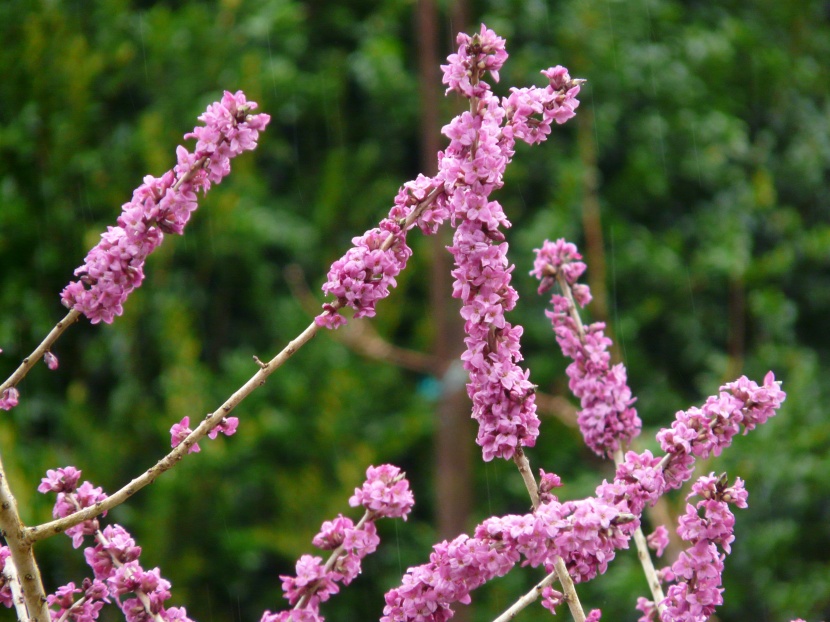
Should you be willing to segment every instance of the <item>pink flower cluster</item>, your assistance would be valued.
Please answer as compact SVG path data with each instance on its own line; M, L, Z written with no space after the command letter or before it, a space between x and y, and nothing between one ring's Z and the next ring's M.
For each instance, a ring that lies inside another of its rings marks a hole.
M442 66L445 84L471 100L471 111L463 113L441 130L451 141L445 152L439 154L439 168L456 230L450 251L455 259L453 296L462 299L467 351L462 357L470 376L468 393L473 402L473 416L479 423L478 443L483 449L483 458L488 461L496 457L511 459L519 446L534 446L539 424L535 409L534 388L529 379L529 373L519 367L521 327L515 327L505 320L505 313L513 309L519 296L511 284L512 266L507 258L508 245L500 228L511 226L500 204L489 199L490 193L503 185L503 174L514 153L515 140L520 139L532 144L544 140L554 120L561 123L571 116L578 103L579 84L561 66L542 72L550 80L547 88L513 89L510 96L501 101L491 93L489 85L481 79L487 70L498 81L498 72L507 58L503 39L482 25L481 32L471 37L462 33L457 37L458 53L450 56L448 65Z
M76 588L75 583L71 582L58 588L55 593L47 596L47 601L53 620L71 620L77 622L92 622L98 619L99 614L105 603L110 603L109 591L106 585L97 579L91 580L87 578L83 582L81 588ZM76 599L75 594L83 594L80 598Z
M318 326L335 329L345 324L346 320L338 311L345 306L355 309L354 318L374 317L376 303L389 295L389 289L397 286L396 277L406 266L407 261L412 253L406 242L407 231L417 225L425 234L433 234L449 215L444 194L439 180L419 175L416 180L408 182L400 188L387 218L383 219L376 228L370 230L352 240L353 246L344 256L333 263L328 274L327 281L322 288L325 293L336 298L335 303L325 303L321 314L314 319Z
M400 189L390 214L378 227L353 240L354 247L332 265L323 291L337 299L323 306L323 312L314 319L317 325L335 329L347 321L337 311L346 306L355 309L355 317L374 316L377 301L386 297L411 253L404 236L416 223L424 233L433 233L449 217L457 228L450 252L455 256L454 296L462 299L467 338L464 365L471 375L467 390L473 401L473 414L480 426L477 442L482 446L485 461L497 456L510 459L519 446L532 446L539 433L533 391L527 372L520 368L519 338L523 330L505 321L504 314L515 306L517 294L510 284L512 268L507 259L507 244L500 228L511 225L498 202L488 200L491 192L501 186L503 173L514 153L517 138L532 144L545 139L553 122L562 123L575 114L580 81L571 79L564 67L555 67L542 72L549 80L546 88L513 89L510 96L500 101L482 78L488 70L495 80L507 56L504 40L483 25L480 32L472 36L458 34L458 52L449 56L447 65L442 66L447 92L456 91L471 100L471 110L458 116L441 130L451 141L446 150L438 154L439 172L433 179L422 176Z
M390 518L400 517L405 521L414 504L414 498L404 474L397 466L385 464L378 467L370 466L366 472L366 480L361 488L356 488L353 496L348 500L351 507L363 506L366 510L370 511L373 518L385 517Z
M453 602L469 603L471 591L493 578L503 575L522 559L524 564L545 567L550 573L555 557L562 557L575 582L586 581L605 571L618 548L626 548L644 509L670 489L677 488L691 476L691 468L696 456L707 457L716 447L723 448L731 443L732 428L750 430L773 415L786 397L770 372L761 386L745 378L723 386L718 398L710 398L705 404L728 402L730 409L706 407L679 412L673 427L699 411L706 417L697 420L703 426L688 444L671 445L668 455L663 460L646 451L641 454L628 451L612 482L605 481L596 488L596 497L561 503L553 496L533 513L490 518L477 527L473 537L462 535L452 541L435 545L429 563L409 569L400 586L386 593L383 621L446 621L454 614L450 606ZM734 487L722 493L739 501L742 494ZM546 606L556 605L556 592L548 590ZM664 438L668 432L664 430L657 436ZM697 494L708 494L699 486Z
M361 560L376 550L380 541L374 521L383 517L401 517L405 520L415 502L407 480L398 467L386 464L378 467L370 466L367 470L367 479L361 488L357 488L348 503L354 507L361 505L366 509L366 513L356 526L351 519L340 515L332 521L325 521L311 544L322 550L333 551L327 563L320 556L304 555L296 563L296 576L281 575L282 587L285 597L295 609L274 613L266 610L260 622L320 622L324 620L319 610L320 604L339 592L339 584L348 585L361 573Z
M597 322L583 328L574 316L578 313L574 306L574 302L583 308L591 301L589 286L576 282L586 268L575 245L560 239L555 242L545 241L537 253L531 273L540 280L539 294L552 287L558 276L560 285L569 290L551 296L552 311L545 311L552 323L557 341L565 355L574 361L567 368L570 389L582 404L577 421L586 443L596 454L611 457L615 451L627 444L640 433L641 421L632 405L635 400L628 385L625 366L621 363L611 366L608 349L612 342L604 333L605 323Z
M747 508L747 494L742 480L738 478L733 486L728 487L725 473L719 479L711 474L698 479L687 498L702 497L696 505L687 503L685 514L679 520L678 535L684 540L691 543L691 547L681 553L672 566L661 571L662 579L674 583L668 589L666 598L660 603L663 607L659 618L664 622L696 622L708 619L723 601L722 596L721 578L725 556L731 552L735 519L728 505L733 504L740 508ZM644 613L639 622L652 622L657 612L655 603L644 598L640 598L636 607Z
M123 311L122 305L132 291L140 285L144 277L143 269L146 258L161 244L165 233L181 234L197 204L197 191L207 192L212 183L219 183L230 171L230 159L256 147L259 132L271 121L268 114L250 114L259 105L247 101L241 90L233 94L226 91L221 101L210 105L199 118L206 125L197 127L184 138L196 138L197 144L193 154L180 145L177 149L178 164L160 178L145 176L143 184L135 190L131 201L124 204L117 225L101 235L101 241L87 254L84 264L74 271L79 280L68 283L61 295L63 304L84 314L93 324L102 321L109 323Z
M95 621L104 603L109 603L111 597L118 604L128 622L190 622L184 608L165 608L164 604L170 597L170 582L161 577L158 567L145 572L138 560L141 550L127 531L119 525L107 525L102 532L97 519L90 519L75 527L66 530L76 549L82 544L84 535L94 535L95 544L84 549L84 557L95 575L93 579L85 579L80 590L72 583L66 584L47 598L52 610L53 619L70 619L79 622ZM56 492L58 496L53 514L56 518L68 516L83 508L92 506L106 498L100 488L95 488L87 481L78 486L81 472L72 466L48 471L38 488L41 493ZM75 594L84 594L80 599L75 600ZM131 598L120 598L131 593Z
M171 446L175 448L190 435L193 431L189 426L190 421L189 416L185 416L180 422L173 425L170 430L171 438ZM220 432L227 436L231 436L236 432L239 422L237 417L224 417L221 422L208 432L209 439L215 439ZM201 450L197 442L188 449L188 453L197 453Z

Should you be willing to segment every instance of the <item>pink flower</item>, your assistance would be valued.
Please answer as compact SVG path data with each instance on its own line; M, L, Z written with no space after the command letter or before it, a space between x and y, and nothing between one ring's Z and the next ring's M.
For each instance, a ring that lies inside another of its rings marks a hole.
M19 399L19 390L15 387L9 387L0 394L0 409L8 411L17 406Z
M227 436L232 436L236 431L238 427L239 421L237 417L224 417L221 422L208 432L208 438L214 439L221 433Z
M183 442L193 431L189 426L189 416L185 416L180 422L173 425L170 430L171 438L171 446L174 448ZM188 450L188 453L197 453L201 451L198 443L194 443Z
M40 493L55 492L74 492L81 475L81 471L71 466L60 468L56 470L47 470L47 477L41 479L41 483L37 489Z
M665 549L669 545L668 531L664 525L659 525L647 538L647 542L649 547L656 551L656 556L661 557Z
M321 602L327 601L330 596L339 592L339 588L335 582L333 573L325 570L322 558L304 555L296 563L296 577L281 574L282 588L290 604L295 605L303 596L308 596L308 605L314 608Z
M53 371L58 369L59 363L57 358L50 350L44 353L43 359L48 368Z

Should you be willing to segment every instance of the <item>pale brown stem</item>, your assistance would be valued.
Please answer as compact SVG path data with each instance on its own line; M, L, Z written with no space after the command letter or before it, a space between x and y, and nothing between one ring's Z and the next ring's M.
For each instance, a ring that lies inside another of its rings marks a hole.
M29 371L44 355L51 347L64 331L80 317L81 313L73 309L60 321L55 325L46 337L35 349L30 355L23 359L22 363L15 371L0 387L0 395L7 388L15 386L26 376Z
M9 548L14 565L16 569L25 606L25 617L21 618L22 622L47 622L51 620L41 577L32 549L32 543L26 536L26 528L20 518L16 501L8 484L6 474L0 460L0 534L4 537Z
M514 618L519 612L538 599L541 593L544 588L550 586L557 577L557 572L554 571L549 574L541 581L534 586L530 591L523 596L515 603L498 617L493 622L508 622Z

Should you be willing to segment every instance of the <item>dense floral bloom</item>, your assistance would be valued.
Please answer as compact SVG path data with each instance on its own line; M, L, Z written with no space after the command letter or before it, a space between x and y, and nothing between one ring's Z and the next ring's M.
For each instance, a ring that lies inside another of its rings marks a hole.
M354 494L349 500L349 504L353 507L360 505L374 513L378 517L402 517L405 521L414 504L414 498L404 474L399 468L393 465L385 464L378 467L370 466L366 472L367 479L361 488L356 488Z
M702 498L696 505L687 504L685 514L680 517L678 535L692 546L681 554L668 571L664 569L663 576L674 582L669 587L659 615L662 622L696 622L709 618L723 601L722 596L721 577L725 555L731 553L730 545L734 538L733 532L735 520L727 505L732 503L745 509L747 496L742 480L738 478L733 486L727 487L725 474L719 478L711 474L698 479L687 499L697 496ZM641 620L645 622L654 618L657 610L653 602L641 598L636 607L645 613Z
M596 454L612 456L615 451L640 433L641 421L632 405L635 400L627 383L627 374L624 364L611 365L608 349L612 341L604 335L605 324L599 321L583 328L572 302L584 307L591 300L589 286L576 283L586 267L574 245L561 239L554 242L545 241L541 249L536 249L537 254L532 272L540 281L539 293L551 287L560 275L559 284L568 291L551 296L552 311L545 312L552 322L557 340L564 354L574 361L567 368L570 389L582 402L577 421L586 443Z
M53 594L47 596L47 602L51 610L52 619L57 620L63 619L78 622L92 622L98 619L98 615L104 604L110 602L108 591L105 585L97 580L91 581L85 578L81 589L76 588L73 582L61 587ZM75 601L75 594L84 594L81 598Z
M389 295L389 289L397 286L396 277L405 267L412 252L406 243L407 231L417 225L426 233L434 233L447 217L446 199L440 188L440 183L420 174L416 180L408 182L399 190L389 214L377 227L352 240L354 246L341 258L332 264L322 291L336 298L336 302L323 304L323 312L314 319L318 326L335 329L345 324L346 320L339 312L339 308L350 307L355 310L354 318L375 316L375 303Z
M178 165L159 178L145 176L143 184L135 190L131 201L125 204L117 225L101 235L101 240L86 256L84 264L74 271L79 280L69 283L61 295L63 305L82 312L92 323L110 322L123 311L122 306L130 293L142 283L144 276L143 268L146 257L162 243L165 233L181 234L197 204L197 191L208 191L212 183L219 183L230 171L230 159L256 147L258 135L271 120L268 114L251 114L259 106L254 102L248 102L241 90L233 94L226 91L221 101L210 105L199 119L205 123L184 137L198 139L193 154L180 146L177 150Z
M534 392L528 373L519 367L521 327L513 327L504 317L515 305L519 295L511 285L512 266L507 258L508 245L500 228L511 226L500 204L488 196L503 184L503 174L514 153L515 140L520 139L532 144L543 140L549 132L554 110L566 101L572 103L580 85L567 78L569 95L560 92L565 84L559 67L544 73L551 84L545 89L514 89L509 97L500 102L481 78L488 70L497 81L499 70L507 58L503 40L482 25L481 33L472 36L458 35L458 53L450 56L448 65L443 66L445 84L471 100L471 111L463 113L441 130L451 141L445 152L439 154L439 167L456 231L450 251L455 259L453 296L461 299L466 331L464 365L470 375L468 393L473 402L473 416L479 423L478 443L482 446L484 459L512 458L519 446L534 446L538 431Z
M48 470L47 478L43 478L38 490L43 493L52 492L58 492L56 501L53 511L53 518L62 518L73 514L77 511L105 500L107 496L100 487L94 487L88 480L76 487L81 472L73 467L67 467L56 471ZM92 518L68 529L63 533L72 538L74 547L78 548L82 543L85 535L91 535L97 532L99 525L97 518ZM106 515L105 511L102 515Z
M410 568L399 586L386 594L383 622L425 620L443 622L453 615L451 603L470 603L470 592L493 578L504 575L517 563L542 566L550 573L556 556L562 557L575 582L586 581L605 571L618 548L626 548L646 505L651 505L668 490L677 488L692 475L690 468L697 456L708 455L714 446L723 447L731 443L731 424L749 426L772 415L786 396L769 373L762 387L744 378L721 387L721 396L732 397L731 410L706 411L708 420L699 422L713 430L714 437L702 434L690 443L688 451L679 446L664 459L652 456L651 452L628 452L613 481L600 483L593 498L562 503L554 499L540 505L534 513L489 518L477 527L473 536L462 535L452 541L435 545L429 563ZM689 521L688 534L703 530L721 546L731 542L724 526L730 524L720 506L728 498L739 504L746 503L745 493L739 483L729 488L720 486L710 478L702 480L692 491L705 499L698 504L718 519L702 527ZM706 544L691 551L685 564L671 569L679 576L684 576L698 564L717 570L717 561ZM708 588L702 597L715 599L715 592ZM637 608L649 611L648 602L644 598ZM552 599L546 606L555 607L555 593L545 594ZM676 592L677 602L691 592ZM685 418L687 413L679 412L675 423Z

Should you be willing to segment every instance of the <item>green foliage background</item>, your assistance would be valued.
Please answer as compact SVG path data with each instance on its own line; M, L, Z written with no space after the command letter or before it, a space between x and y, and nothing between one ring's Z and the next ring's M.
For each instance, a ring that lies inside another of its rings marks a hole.
M112 492L168 451L171 423L212 411L255 371L251 356L270 357L311 320L287 285L284 268L297 264L316 291L332 261L386 212L399 185L418 174L417 4L409 1L241 0L164 2L8 0L0 5L0 336L0 375L9 374L65 312L57 295L144 175L164 173L174 161L174 150L202 110L225 90L241 89L273 117L257 151L236 159L231 176L202 200L185 236L169 240L149 261L146 280L111 327L80 322L58 342L59 372L39 366L20 384L21 406L0 416L0 451L27 524L48 520L52 501L34 490L45 469L74 464L94 483ZM778 417L702 468L745 478L751 506L737 516L737 542L727 564L722 620L819 620L830 615L830 445L827 314L830 309L830 11L826 2L631 0L491 0L473 3L470 14L507 38L510 57L496 92L540 82L538 70L560 63L588 81L581 94L580 121L560 127L542 147L520 147L498 197L515 225L508 235L522 301L511 319L525 326L524 351L535 382L548 392L566 394L565 370L528 272L534 246L562 235L582 245L586 171L597 173L611 320L645 426L641 445L654 447L653 432L742 372L758 380L772 368L790 396ZM416 512L407 523L381 525L384 544L355 583L323 608L331 620L377 619L383 594L411 564L424 562L435 540L432 447L435 379L360 357L326 333L316 338L238 409L239 434L211 443L105 519L124 523L142 545L145 566L159 566L174 585L174 601L197 620L256 620L264 609L282 609L278 575L289 573L323 520L349 510L346 501L368 465L391 461L407 469L416 494ZM373 323L386 340L427 352L434 334L428 301L431 242L413 235L414 259ZM563 476L565 498L587 495L611 467L593 458L572 429L547 418L531 463ZM605 620L636 620L633 604L646 589L633 552L622 552L605 577L579 589L586 606L603 608ZM513 465L500 462L476 466L474 524L488 515L527 511L527 499ZM48 589L85 577L82 555L57 537L37 546ZM521 569L474 595L474 620L492 619L541 575ZM442 17L442 55L451 52L458 25ZM463 106L453 98L442 103L444 123ZM525 619L547 619L538 606L522 614ZM595 162L579 148L593 143Z

